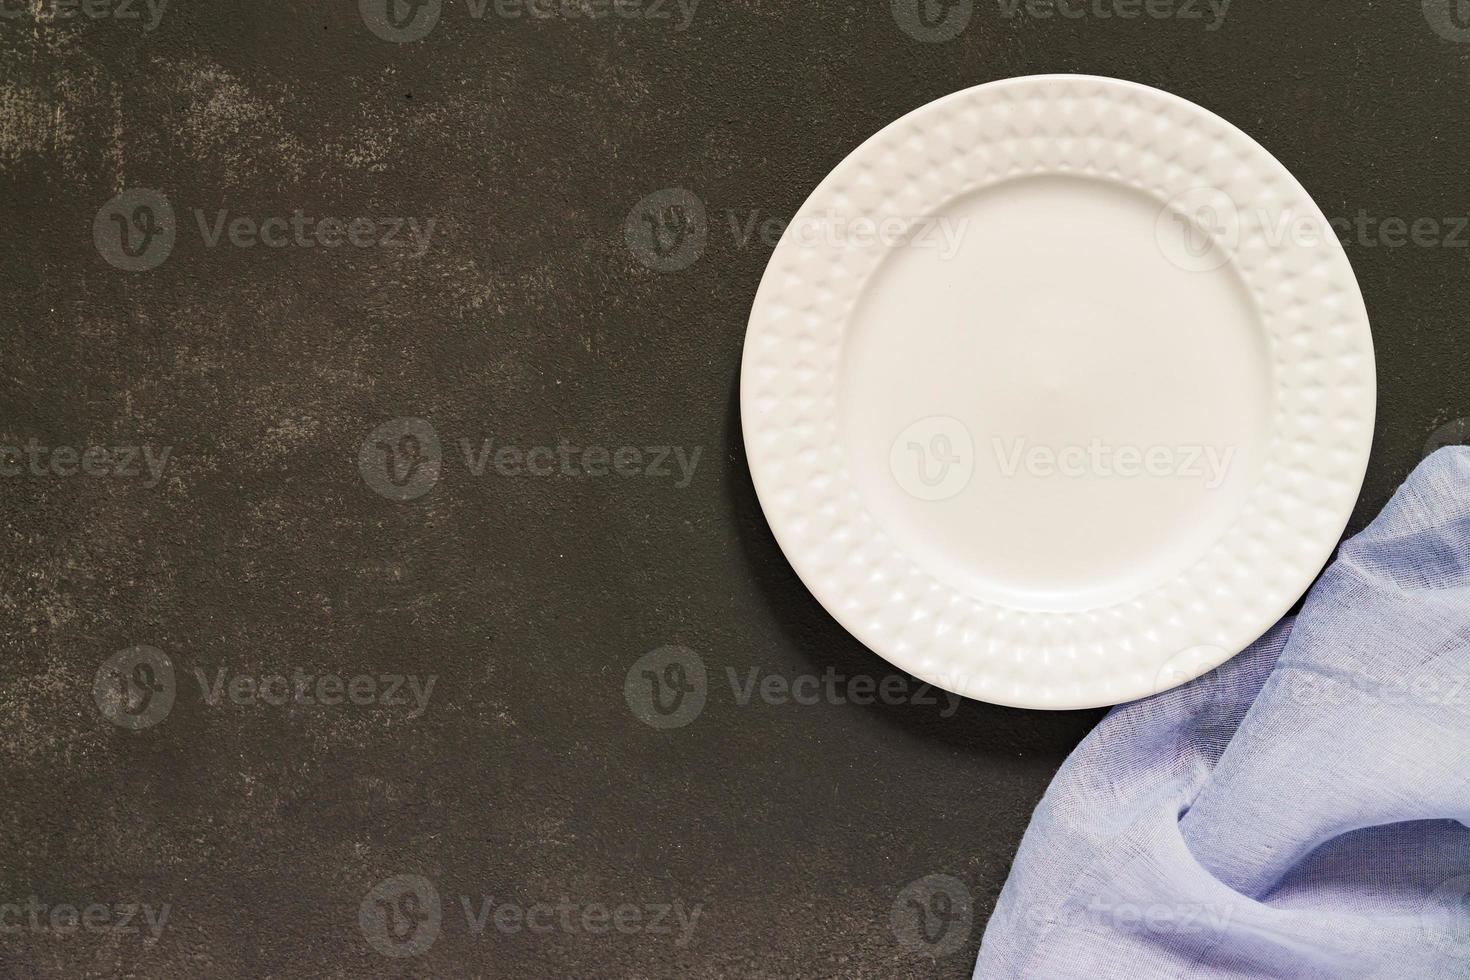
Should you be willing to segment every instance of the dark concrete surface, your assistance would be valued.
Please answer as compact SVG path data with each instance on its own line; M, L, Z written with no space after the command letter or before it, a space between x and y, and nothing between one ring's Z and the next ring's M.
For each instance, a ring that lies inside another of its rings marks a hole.
M1372 314L1380 376L1379 436L1352 530L1374 515L1432 440L1465 435L1470 191L1470 47L1445 3L1233 1L1223 18L1191 0L1161 6L1184 17L1051 17L981 2L952 41L919 41L903 3L703 0L690 17L651 0L604 19L517 16L450 0L423 41L378 38L355 3L172 0L158 21L54 16L31 0L4 0L0 22L1 443L22 449L4 475L0 616L0 970L12 977L964 978L1026 822L1054 770L1100 713L1036 713L926 699L900 676L886 704L780 703L782 687L808 674L840 693L894 673L834 624L796 579L766 529L743 462L736 392L744 322L770 247L731 231L753 217L785 219L842 156L890 120L949 91L1018 73L1085 72L1132 78L1193 99L1249 131L1293 171L1331 217L1373 224L1346 244ZM625 226L639 200L664 188L687 188L707 209L707 240L682 271L655 272L628 245ZM278 241L298 208L306 218L373 219L338 247L232 245L228 221L244 215ZM706 669L705 702L650 714L643 670L674 680ZM623 472L596 477L520 451L565 443L599 473L621 447ZM955 901L924 940L906 903L932 885ZM475 476L459 440L516 449ZM1437 230L1400 245L1389 220L1431 219ZM402 488L382 480L388 451L410 477ZM740 702L751 672L774 693Z

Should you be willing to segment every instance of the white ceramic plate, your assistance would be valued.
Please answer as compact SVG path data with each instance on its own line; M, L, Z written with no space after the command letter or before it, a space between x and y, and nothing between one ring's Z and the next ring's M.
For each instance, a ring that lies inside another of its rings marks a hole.
M756 490L779 543L808 588L844 626L882 657L931 684L990 702L1038 708L1072 708L1117 703L1169 688L1220 664L1268 629L1308 587L1336 545L1361 487L1375 416L1375 365L1364 303L1337 237L1299 183L1262 147L1226 121L1185 100L1138 84L1091 76L1045 75L989 83L938 100L889 125L846 158L812 194L777 245L753 306L744 353L741 400L745 439Z

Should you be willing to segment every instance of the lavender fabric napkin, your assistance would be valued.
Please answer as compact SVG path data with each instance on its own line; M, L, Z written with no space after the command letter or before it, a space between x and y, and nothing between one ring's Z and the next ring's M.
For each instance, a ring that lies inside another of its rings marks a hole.
M1115 708L1065 762L1034 816L984 937L974 976L983 980L1175 980L1470 979L1470 448L1442 448L1422 463L1371 526L1344 544L1294 619L1285 619L1238 657L1181 688Z

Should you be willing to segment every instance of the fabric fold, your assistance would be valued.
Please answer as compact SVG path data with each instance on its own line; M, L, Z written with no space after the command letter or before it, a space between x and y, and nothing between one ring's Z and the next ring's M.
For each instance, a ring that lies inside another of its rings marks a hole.
M1470 978L1470 650L1470 448L1449 446L1425 460L1370 526L1346 543L1308 595L1299 616L1282 621L1242 654L1185 686L1114 709L1067 760L1037 810L984 936L976 978L1143 980L1154 977L1301 980Z

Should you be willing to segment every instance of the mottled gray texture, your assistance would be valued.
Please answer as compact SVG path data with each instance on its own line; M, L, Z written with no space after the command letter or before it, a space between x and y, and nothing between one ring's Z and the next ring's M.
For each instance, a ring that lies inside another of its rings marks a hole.
M474 19L454 0L426 41L396 46L368 33L353 3L174 0L160 23L0 21L1 444L173 446L163 479L8 476L0 484L5 560L0 569L0 902L172 904L162 937L0 933L0 966L18 977L964 977L1028 816L1058 764L1098 716L961 707L736 704L724 670L887 675L891 671L834 624L796 580L765 527L744 466L735 393L745 318L770 248L734 240L728 214L787 217L843 154L897 116L951 90L1014 74L1069 70L1121 76L1176 91L1244 127L1293 170L1330 216L1463 217L1469 208L1470 47L1436 35L1416 3L1294 4L1238 0L1216 32L1197 21L1013 19L988 2L956 41L923 45L899 30L886 2L705 1L682 33L661 22ZM1380 349L1380 428L1354 530L1379 509L1439 424L1465 415L1470 248L1349 246ZM703 447L694 480L469 477L456 453L460 437L508 443ZM438 675L429 709L207 704L192 674L193 670ZM399 216L437 223L429 250L204 247L192 209L254 215ZM703 904L694 936L468 933L456 895L517 901ZM418 959L383 958L359 929L359 906L374 884L399 873L427 876L445 899L443 934ZM631 664L670 643L696 650L711 673L709 705L688 727L659 731L637 720L622 693ZM427 496L400 504L372 492L357 470L362 440L398 417L428 419L444 442L445 472ZM117 192L159 188L179 216L174 253L150 273L112 269L92 246L93 217ZM709 210L708 247L686 271L657 274L637 262L624 241L624 217L644 195L687 187ZM177 703L159 725L132 732L105 721L91 694L99 664L139 643L164 651L178 675ZM890 925L890 906L907 884L931 874L953 875L974 894L975 925L959 952L935 962L908 950Z

